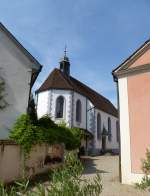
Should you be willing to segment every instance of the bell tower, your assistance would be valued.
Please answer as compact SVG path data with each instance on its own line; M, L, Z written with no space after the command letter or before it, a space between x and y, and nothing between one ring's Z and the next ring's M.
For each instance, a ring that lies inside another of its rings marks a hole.
M60 61L60 71L66 75L66 76L70 76L70 63L69 59L66 55L67 51L66 52L66 48L65 46L64 56Z

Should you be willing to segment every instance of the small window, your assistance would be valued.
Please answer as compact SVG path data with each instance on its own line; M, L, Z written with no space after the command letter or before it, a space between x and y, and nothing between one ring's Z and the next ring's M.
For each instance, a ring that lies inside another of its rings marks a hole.
M82 114L81 101L79 100L77 100L76 105L76 120L77 122L81 122L81 112Z
M63 96L59 96L56 101L56 118L63 118L64 110L64 97Z
M101 116L99 112L97 115L97 139L100 139L101 137Z
M111 120L109 116L108 121L108 140L111 141L112 140L111 127Z
M119 142L120 138L119 126L119 122L117 120L116 122L116 138L117 142Z

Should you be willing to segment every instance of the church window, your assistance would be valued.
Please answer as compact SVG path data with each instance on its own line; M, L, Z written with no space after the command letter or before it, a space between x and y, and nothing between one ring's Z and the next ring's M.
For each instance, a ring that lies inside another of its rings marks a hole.
M118 143L119 141L120 134L119 131L119 123L120 122L116 121L116 138Z
M111 129L111 120L109 116L108 121L108 139L110 142L112 138Z
M76 105L76 120L77 122L81 122L81 112L82 114L81 101L79 100L77 100Z
M99 112L97 115L97 139L100 139L101 137L101 116Z
M56 101L56 118L63 118L64 112L64 97L63 96L59 96Z

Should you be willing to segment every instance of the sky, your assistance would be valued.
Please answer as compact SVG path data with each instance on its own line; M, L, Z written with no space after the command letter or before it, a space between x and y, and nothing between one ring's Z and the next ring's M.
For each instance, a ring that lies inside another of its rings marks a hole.
M38 88L54 68L59 66L59 60L64 54L64 48L67 44L67 56L69 57L71 65L71 75L82 82L91 87L106 97L115 105L117 105L116 94L116 87L111 74L112 70L120 64L144 42L150 38L150 0L76 0L12 0L0 0L0 20L8 29L22 44L43 66L43 68L34 86L34 91Z

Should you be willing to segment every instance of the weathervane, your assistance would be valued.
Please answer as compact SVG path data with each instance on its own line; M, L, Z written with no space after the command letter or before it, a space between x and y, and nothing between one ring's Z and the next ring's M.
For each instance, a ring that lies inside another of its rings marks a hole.
M67 50L67 45L65 45L64 55L66 58Z

